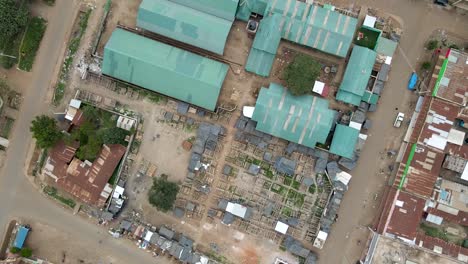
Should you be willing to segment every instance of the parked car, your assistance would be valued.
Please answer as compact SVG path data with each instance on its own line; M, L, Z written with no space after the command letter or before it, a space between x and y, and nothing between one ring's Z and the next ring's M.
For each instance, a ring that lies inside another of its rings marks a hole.
M399 128L401 125L404 119L404 113L399 112L396 118L394 123L394 127L395 127Z
M416 72L412 72L412 73L409 80L408 85L408 89L410 90L414 90L415 87L417 83L418 79L417 73Z

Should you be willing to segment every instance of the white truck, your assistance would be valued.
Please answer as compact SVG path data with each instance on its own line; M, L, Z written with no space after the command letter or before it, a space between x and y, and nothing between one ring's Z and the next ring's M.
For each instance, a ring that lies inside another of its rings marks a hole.
M395 127L399 128L401 125L404 119L404 113L399 112L394 122L394 127Z

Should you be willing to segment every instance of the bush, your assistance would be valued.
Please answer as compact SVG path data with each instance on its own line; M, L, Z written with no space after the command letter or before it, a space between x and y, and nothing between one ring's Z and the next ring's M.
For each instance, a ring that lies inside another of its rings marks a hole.
M426 48L429 50L433 50L437 48L439 44L438 41L439 40L431 40L426 44Z
M10 253L15 254L19 253L20 252L20 248L15 247L11 247L10 249Z
M149 202L159 210L165 212L169 211L173 207L179 188L177 184L173 182L168 181L166 177L160 177L153 180L153 185L149 191Z
M18 66L21 70L30 71L32 68L36 54L38 50L46 28L46 20L39 17L35 17L30 20L22 44L20 48L20 62Z
M421 69L425 70L429 70L430 69L432 65L431 62L425 61L427 62L423 62L421 66Z
M21 249L20 253L21 257L28 258L32 256L32 249L24 247L24 248Z
M451 44L449 47L449 48L454 49L460 50L458 49L460 49L458 45L455 44Z
M306 55L300 54L295 57L293 62L291 63L284 69L282 77L285 81L287 86L292 94L296 96L302 95L310 92L314 82L320 74L321 67L320 63L316 61L312 58Z

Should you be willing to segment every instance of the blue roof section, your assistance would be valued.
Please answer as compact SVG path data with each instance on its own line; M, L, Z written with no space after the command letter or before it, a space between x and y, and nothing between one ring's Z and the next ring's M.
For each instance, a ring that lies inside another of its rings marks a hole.
M20 226L18 229L17 234L16 232L16 237L14 241L13 246L20 249L24 247L23 246L29 231L29 229L23 226Z
M365 93L366 89L375 61L377 55L376 52L365 47L355 45L353 49L342 81L340 85L339 90L337 94L337 100L357 106L359 106L361 99Z
M143 0L139 8L137 19L137 26L144 29L206 50L222 55L224 52L224 48L233 22L183 5L166 0Z
M260 22L259 28L257 32L245 67L247 71L252 72L256 74L261 76L268 77L271 71L277 51L281 38L281 33L279 27L280 27L281 17L275 14L275 15L265 18Z
M212 111L215 110L219 94L228 70L228 65L223 63L206 58L184 50L155 41L133 33L117 28L112 35L104 49L104 58L102 64L102 73L139 86Z

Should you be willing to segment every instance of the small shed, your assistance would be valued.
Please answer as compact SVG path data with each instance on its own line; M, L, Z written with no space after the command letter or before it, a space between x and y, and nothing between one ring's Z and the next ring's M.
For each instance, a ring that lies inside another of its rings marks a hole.
M275 226L275 231L280 232L278 233L286 234L289 227L288 225L280 221L277 221L276 228Z
M324 83L319 81L315 81L312 91L322 96L323 97L327 97L329 93L329 86L328 86Z

